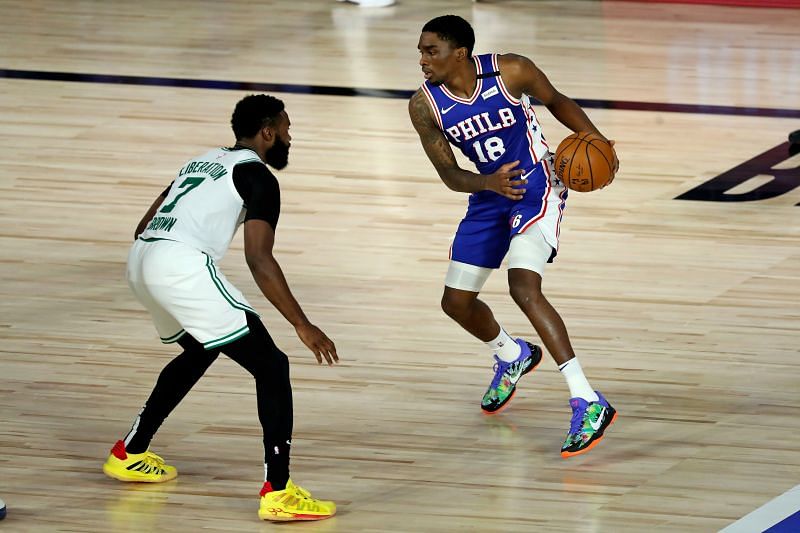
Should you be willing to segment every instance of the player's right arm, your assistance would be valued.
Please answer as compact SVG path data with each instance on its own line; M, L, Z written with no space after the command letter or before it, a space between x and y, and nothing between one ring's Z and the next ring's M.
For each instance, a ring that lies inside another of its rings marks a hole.
M554 117L574 132L592 132L606 138L592 122L582 108L570 98L558 91L552 84L544 73L527 57L514 54L503 54L498 60L503 79L510 91L515 95L524 93L534 97L547 107ZM614 173L618 171L619 163L615 150L614 157ZM610 140L611 145L614 146L614 141Z
M409 115L427 156L435 168L438 174L447 187L458 192L472 193L484 190L490 190L514 200L520 200L523 196L526 189L514 188L526 184L527 180L514 179L524 171L515 169L519 161L503 164L494 174L484 175L470 172L460 168L450 145L443 133L436 124L427 100L420 88L412 97L409 102Z

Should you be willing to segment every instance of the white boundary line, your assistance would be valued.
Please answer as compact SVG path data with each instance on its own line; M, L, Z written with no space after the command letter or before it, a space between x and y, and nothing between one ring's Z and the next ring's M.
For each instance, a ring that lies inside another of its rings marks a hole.
M720 531L719 533L746 533L761 532L780 522L786 518L800 511L800 484L789 490L758 508Z

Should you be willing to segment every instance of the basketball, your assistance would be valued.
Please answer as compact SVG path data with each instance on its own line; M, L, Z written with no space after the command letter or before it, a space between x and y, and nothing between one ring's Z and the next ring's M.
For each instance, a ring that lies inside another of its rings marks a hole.
M614 150L611 144L595 133L587 132L578 132L568 136L558 146L555 156L555 171L558 178L562 180L568 189L580 192L589 192L603 187L609 183L614 175Z

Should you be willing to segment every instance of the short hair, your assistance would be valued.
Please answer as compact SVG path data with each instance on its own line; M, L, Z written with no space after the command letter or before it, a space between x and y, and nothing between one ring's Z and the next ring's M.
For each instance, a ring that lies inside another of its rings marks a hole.
M440 39L448 41L457 48L460 47L467 47L468 55L471 58L475 42L474 30L468 22L460 16L454 15L443 15L435 18L427 22L423 27L422 32L429 32L436 33Z
M275 97L263 94L245 96L237 103L231 118L231 125L237 141L243 138L250 138L256 135L258 131L266 126L274 124L280 114L285 108L283 101Z

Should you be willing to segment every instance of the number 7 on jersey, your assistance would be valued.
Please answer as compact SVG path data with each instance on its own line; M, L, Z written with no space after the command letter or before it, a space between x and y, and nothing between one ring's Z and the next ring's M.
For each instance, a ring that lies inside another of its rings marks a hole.
M172 211L179 200L193 189L199 186L205 179L204 177L187 177L178 188L185 188L185 190L177 195L175 199L170 204L163 206L160 210L160 212L168 213Z

